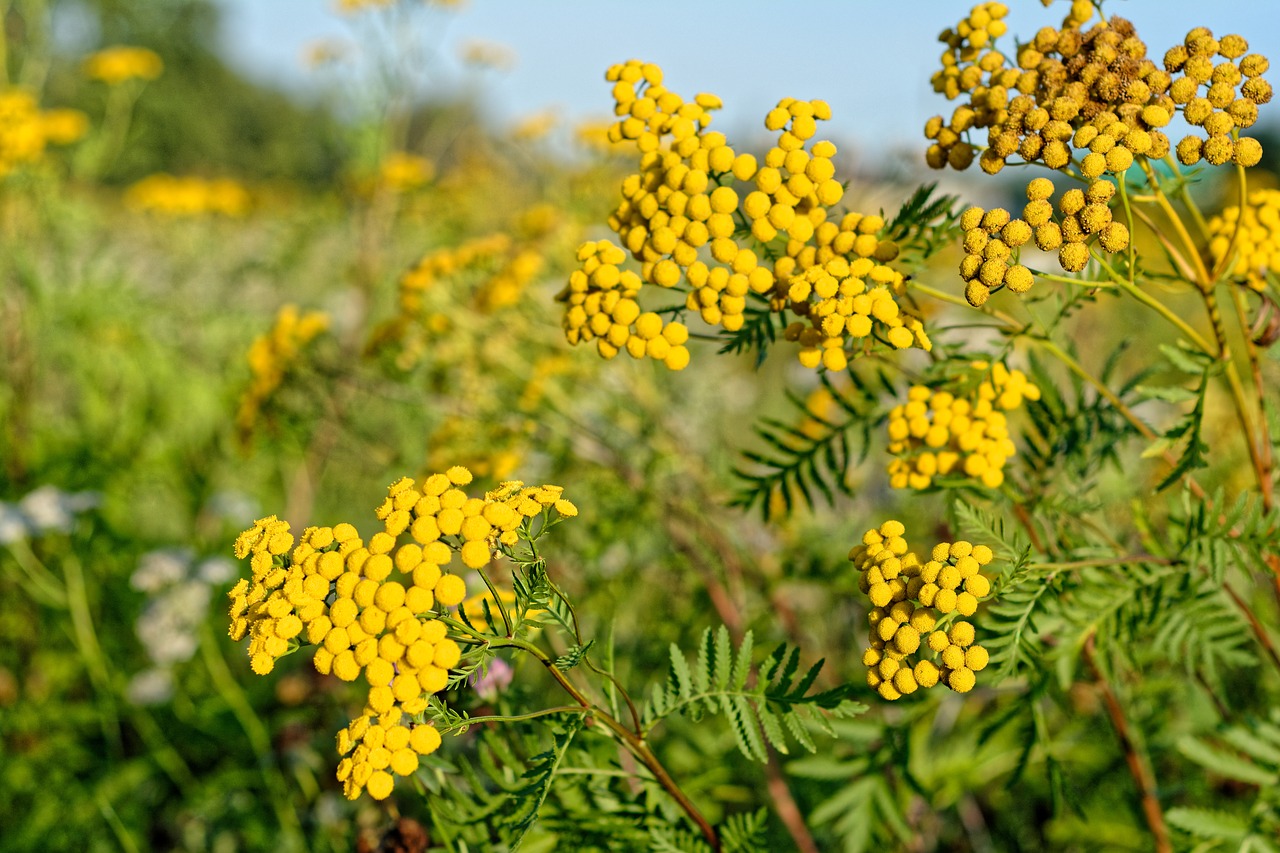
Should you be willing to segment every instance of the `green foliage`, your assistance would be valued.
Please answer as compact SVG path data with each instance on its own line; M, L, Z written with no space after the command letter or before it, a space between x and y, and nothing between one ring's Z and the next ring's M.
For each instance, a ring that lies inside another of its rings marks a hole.
M717 631L705 630L699 644L696 660L692 668L677 644L670 648L670 670L665 686L654 685L642 715L647 732L676 712L696 721L705 715L724 714L729 721L739 749L747 758L762 762L768 759L767 745L784 754L789 753L788 736L810 752L817 750L805 724L815 724L829 733L828 717L849 717L865 712L866 706L848 699L853 686L844 685L813 693L809 692L824 664L820 659L797 680L800 651L780 644L756 670L752 668L753 634L748 631L735 653L726 627Z
M1178 538L1176 552L1190 566L1207 570L1217 584L1221 584L1228 570L1234 568L1248 571L1265 564L1268 556L1280 553L1280 508L1267 509L1261 499L1246 492L1239 493L1233 501L1228 502L1225 491L1220 488L1206 500L1197 500L1184 491L1182 512L1174 516Z
M923 263L951 243L959 216L957 209L959 198L953 195L938 195L936 182L920 185L903 204L884 230L884 237L898 243L906 260L916 263Z
M752 853L766 848L766 836L767 812L764 808L759 810L731 815L718 829L722 852L727 853ZM656 825L651 829L649 849L651 853L710 853L711 848L702 836L667 825Z
M1161 350L1172 365L1185 373L1197 376L1198 380L1196 388L1192 390L1177 386L1154 389L1148 388L1142 389L1147 396L1171 402L1195 401L1188 413L1162 434L1160 438L1149 447L1143 456L1155 456L1182 444L1184 449L1177 462L1156 488L1161 491L1193 471L1207 466L1209 448L1202 436L1206 400L1211 378L1221 372L1221 362L1206 355L1162 344Z
M1223 728L1214 739L1222 741L1222 746L1202 737L1185 736L1177 744L1179 752L1189 760L1203 767L1208 775L1257 789L1254 800L1247 812L1196 807L1171 808L1165 815L1172 826L1196 838L1230 845L1240 850L1273 851L1280 849L1275 840L1280 829L1280 796L1276 793L1280 779L1280 715L1273 710L1268 719L1254 719L1245 724Z
M754 353L754 363L757 368L764 362L772 345L782 333L785 327L785 321L782 315L772 310L767 299L751 292L744 310L744 319L742 327L734 332L721 332L721 338L725 341L718 352L722 354L742 355L749 353Z
M896 790L884 769L902 765L901 741L890 732L870 723L841 721L834 724L841 743L852 746L851 755L835 752L805 757L789 762L788 771L795 776L819 782L824 795L809 817L815 826L829 828L840 841L840 849L848 853L863 853L886 845L907 843L912 835Z
M773 495L779 495L788 513L803 506L815 507L815 491L828 503L834 502L837 493L851 494L847 476L849 471L865 459L871 443L871 431L880 421L880 394L893 392L893 385L883 372L878 373L874 383L866 381L851 369L844 375L850 379L847 387L838 386L828 373L819 374L819 381L836 405L835 417L828 418L812 411L807 402L795 393L788 391L787 398L799 423L789 423L773 418L761 418L753 432L768 448L759 451L742 450L742 458L753 467L737 466L734 473L743 482L731 504L747 509L758 507L765 521L771 516Z

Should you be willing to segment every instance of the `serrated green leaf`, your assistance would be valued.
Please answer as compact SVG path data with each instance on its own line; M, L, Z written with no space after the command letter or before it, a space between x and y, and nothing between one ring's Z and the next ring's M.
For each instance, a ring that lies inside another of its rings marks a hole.
M1165 813L1166 820L1173 826L1185 832L1202 838L1239 843L1248 831L1248 825L1243 819L1228 813L1214 810L1184 807L1171 809Z
M1208 769L1212 774L1251 784L1266 786L1278 784L1280 777L1275 772L1269 771L1237 755L1215 747L1193 736L1186 736L1178 741L1177 748L1184 756Z

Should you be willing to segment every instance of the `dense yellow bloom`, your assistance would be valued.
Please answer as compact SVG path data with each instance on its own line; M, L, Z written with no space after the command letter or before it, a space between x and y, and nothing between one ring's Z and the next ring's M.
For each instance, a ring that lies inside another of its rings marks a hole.
M112 46L90 55L84 60L83 67L86 76L115 86L131 79L154 80L162 74L163 66L161 58L154 52L145 48L126 46Z
M573 344L595 340L601 357L611 358L624 350L634 358L647 357L664 362L671 370L683 369L689 363L689 353L684 344L688 338L687 328L680 322L666 322L655 312L642 312L636 298L642 285L639 275L629 270L620 270L619 265L626 259L623 250L606 239L580 247L578 257L582 267L571 274L568 285L558 298L568 305L563 322L567 339Z
M1257 106L1270 100L1272 87L1260 77L1269 63L1259 54L1246 55L1247 41L1235 34L1215 40L1208 28L1196 28L1164 55L1163 68L1150 59L1132 24L1117 16L1082 29L1095 13L1092 4L1078 0L1060 28L1043 27L1010 58L994 47L993 40L1004 32L1004 4L986 2L975 7L968 18L939 37L948 46L932 82L936 91L950 99L965 98L949 119L937 115L926 122L925 135L931 142L925 158L933 168L967 168L981 149L980 166L989 173L997 173L1011 157L1065 171L1074 161L1087 179L1125 171L1136 157L1159 159L1170 153L1170 140L1163 130L1179 110L1190 124L1203 129L1206 137L1188 136L1177 145L1178 158L1189 165L1203 157L1215 165L1230 160L1247 167L1258 163L1262 149L1256 140L1231 136L1256 122ZM988 130L984 150L972 135L980 129Z
M1084 189L1069 189L1060 199L1056 216L1051 200L1055 188L1047 178L1036 178L1029 183L1026 190L1028 201L1023 210L1023 218L1011 219L1008 211L1002 208L969 208L960 218L965 254L960 263L960 275L966 283L966 299L974 306L984 305L991 293L1006 287L1014 293L1026 293L1035 281L1030 269L1018 263L1020 248L1032 240L1041 251L1057 251L1059 264L1067 272L1079 272L1088 264L1091 244L1113 254L1127 249L1130 241L1128 227L1113 218L1109 204L1115 193L1115 185L1105 179L1094 180Z
M296 543L288 524L272 516L260 520L236 539L235 557L250 560L251 578L240 580L230 592L231 639L249 638L250 665L257 674L269 674L277 659L304 644L314 646L313 662L318 672L351 682L363 675L368 688L365 710L337 735L340 762L336 775L351 800L365 791L378 800L391 794L395 775L409 775L418 768L418 757L433 752L440 744L440 734L421 720L430 696L445 690L464 653L438 616L441 610L465 604L466 582L446 569L457 552L464 566L474 569L485 567L500 547L515 544L527 519L547 513L574 514L558 486L527 487L515 480L481 497L469 497L462 488L472 481L471 471L456 465L419 482L407 477L394 482L375 513L384 528L365 541L352 524L307 528Z
M859 588L873 604L868 616L872 639L861 660L868 669L867 682L889 701L941 682L960 694L971 690L976 682L975 673L986 667L990 657L984 647L975 644L976 632L971 622L953 620L946 631L939 626L954 613L966 617L974 615L981 600L991 593L990 580L979 571L994 559L991 548L962 541L935 544L926 562L908 548L903 523L891 520L865 533L861 543L850 551L849 558L859 572Z
M936 478L951 475L969 477L990 488L998 488L1004 481L1004 465L1017 451L1009 435L1005 413L1019 408L1025 399L1038 400L1041 392L1020 370L1008 370L1004 364L972 363L970 371L937 387L913 386L908 393L908 403L893 408L888 418L889 452L895 457L888 465L891 488L928 489Z
M889 264L898 256L898 246L880 235L887 225L881 217L850 212L837 221L829 211L843 198L844 186L835 176L835 144L816 138L819 122L832 117L829 104L784 97L765 117L765 129L777 134L777 143L760 159L729 146L724 134L707 129L721 99L705 92L688 101L664 86L660 67L632 59L608 69L618 119L606 132L610 143L632 145L639 154L639 170L622 181L622 200L607 221L622 245L607 240L584 243L577 254L580 265L557 298L566 305L563 327L571 344L594 341L601 357L612 358L625 349L630 356L659 359L673 370L687 366L685 312L696 313L705 324L735 333L743 328L752 307L759 312L793 313L798 319L787 328L787 340L799 343L800 363L839 371L875 342L890 349L931 346L920 319L905 314L897 300L907 286L903 274ZM683 291L684 306L669 308L670 319L643 308L642 289ZM639 264L639 273L621 267L629 256Z
M1215 262L1220 264L1226 259L1235 258L1230 270L1236 278L1241 279L1251 288L1260 292L1266 289L1268 274L1280 268L1280 190L1265 189L1250 192L1243 210L1235 204L1223 210L1221 214L1212 218L1208 224L1210 234L1209 251Z
M251 207L249 193L240 183L227 179L207 179L191 176L179 177L166 174L155 174L135 182L125 191L125 203L133 209L173 216L195 216L212 213L232 217L243 217Z
M287 372L293 368L303 349L314 339L329 328L328 314L321 312L308 312L302 315L296 305L288 304L279 309L272 329L255 339L247 354L252 377L250 385L241 399L237 415L237 427L243 441L248 439L262 406L282 383Z

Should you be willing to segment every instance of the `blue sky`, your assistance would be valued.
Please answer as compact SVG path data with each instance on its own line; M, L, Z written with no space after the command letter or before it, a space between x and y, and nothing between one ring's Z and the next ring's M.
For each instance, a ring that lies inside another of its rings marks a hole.
M802 3L755 0L577 0L472 0L459 11L414 15L420 39L434 48L424 71L440 88L483 92L490 118L507 125L538 111L554 109L567 120L607 116L611 103L602 72L609 64L636 56L663 66L669 87L687 96L705 90L722 96L726 105L715 125L729 134L759 127L765 112L782 96L827 99L834 114L825 134L870 149L917 144L925 118L948 110L948 103L927 84L941 48L936 33L966 15L971 3L954 0L816 0ZM302 58L308 45L324 39L355 42L358 32L351 19L335 13L336 0L217 0L226 10L222 47L233 63L253 76L294 90L314 89L324 78L306 70ZM1107 11L1131 19L1157 59L1193 25L1209 26L1218 35L1236 31L1249 39L1251 49L1280 61L1280 3L1275 0L1220 0L1211 4L1186 0L1109 0ZM517 62L510 71L477 73L455 60L459 44L476 39L501 44L513 50ZM1038 0L1008 0L1010 32L1027 38L1042 24L1059 22L1067 7L1059 1L1046 11Z

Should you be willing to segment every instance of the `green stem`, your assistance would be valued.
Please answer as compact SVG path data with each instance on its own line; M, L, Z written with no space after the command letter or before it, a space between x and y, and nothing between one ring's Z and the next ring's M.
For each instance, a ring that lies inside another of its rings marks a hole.
M492 646L517 648L536 657L561 687L584 709L600 721L616 735L626 748L650 770L658 782L677 803L697 826L715 853L721 850L719 839L715 831L653 753L641 735L628 729L603 709L593 703L580 691L542 650L526 642L510 638L490 641Z
M1104 383L1085 370L1082 365L1055 343L1045 338L1033 337L1030 340L1063 363L1067 368L1092 386L1115 407L1118 412L1141 434L1150 441L1154 442L1159 438L1154 431L1137 417L1135 413Z
M912 279L908 286L909 290L916 291L940 300L982 312L1001 320L1011 327L1020 328L1021 324L1012 316L998 310L984 307L979 309L975 309L965 298L930 287Z
M1122 276L1101 256L1094 253L1094 257L1117 285L1143 305L1156 311L1162 317L1177 328L1190 342L1206 354L1213 354L1213 348L1200 334L1167 306Z
M1237 319L1250 366L1259 415L1259 442L1263 465L1262 496L1265 508L1270 509L1274 502L1273 485L1274 459L1272 449L1272 442L1266 408L1266 389L1262 373L1258 347L1252 339L1247 317L1245 295L1242 288L1236 287L1233 291Z
M1187 184L1183 181L1178 191L1179 200L1186 206L1203 237L1207 240L1209 231L1206 222L1198 207L1192 198ZM1181 179L1182 172L1177 160L1171 154L1164 157L1164 162L1170 167L1171 171ZM1242 170L1244 167L1236 167Z
M20 539L8 544L8 549L18 567L26 576L30 583L28 590L36 600L41 600L47 605L62 609L68 606L66 589L43 565L25 540Z
M482 568L478 573L492 596L494 605L499 611L503 621L507 637L513 637L513 628L505 606L502 601L495 586Z
M1182 220L1161 188L1152 168L1145 158L1140 158L1139 161L1155 194L1157 203L1165 214L1187 250L1188 256L1193 263L1202 289L1212 286L1212 280L1205 266L1200 252Z
M1202 293L1218 347L1217 357L1225 366L1225 372L1234 407L1239 420L1250 459L1260 489L1264 494L1270 490L1269 474L1261 456L1241 381L1233 359L1221 313L1214 291L1211 287ZM1260 417L1265 420L1265 412L1260 412Z
M588 714L591 710L578 705L559 706L517 715L496 715L469 717L455 725L438 729L441 735L464 730L475 724L491 722L502 723L518 722L556 714L571 713Z
M271 803L283 832L292 848L300 850L305 849L301 827L297 814L287 805L289 794L281 773L274 765L275 752L267 730L232 674L217 645L218 640L207 624L202 625L200 643L202 657L219 694L240 723L258 760L260 770L270 795Z
M1126 225L1129 233L1128 248L1128 283L1133 286L1136 267L1136 252L1135 229L1133 211L1129 197L1126 177L1122 174L1118 182L1120 199L1125 216Z
M1116 288L1117 284L1112 281L1094 280L1086 280L1067 276L1048 273L1033 269L1032 271L1036 278L1051 281L1079 286L1089 288L1105 288L1109 289Z
M117 754L123 754L123 743L118 714L110 681L110 666L99 644L93 622L82 566L74 554L69 554L63 561L63 567L68 606L72 620L75 642L87 666L90 680L98 691L103 707L102 726L108 741L112 743Z

